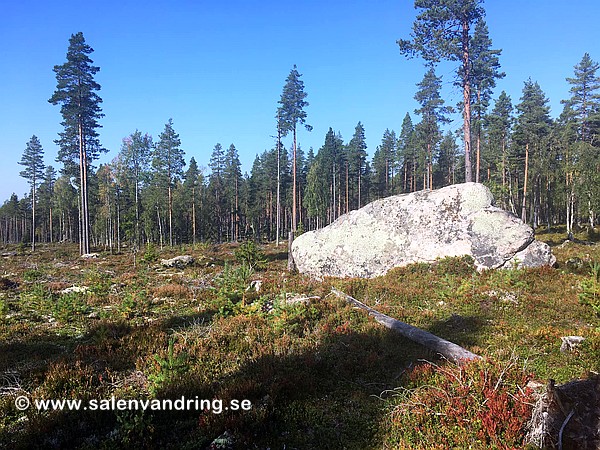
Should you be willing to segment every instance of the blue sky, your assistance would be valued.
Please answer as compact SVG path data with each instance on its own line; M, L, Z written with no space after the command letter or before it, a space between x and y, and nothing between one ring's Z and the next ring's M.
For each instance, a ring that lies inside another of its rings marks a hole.
M122 139L138 129L157 137L170 117L181 139L187 161L193 155L201 166L207 166L213 146L218 142L227 147L233 142L240 153L244 171L249 171L256 155L272 147L276 133L274 116L287 74L296 63L308 93L307 122L314 127L313 132L300 131L299 141L304 150L320 148L329 127L341 132L346 143L351 138L358 120L365 125L369 156L373 154L386 128L398 131L407 111L416 123L415 84L421 80L424 72L421 60L406 60L399 53L395 40L408 37L416 14L411 0L249 1L66 1L56 2L23 0L3 3L0 25L0 203L14 192L20 197L29 190L17 164L31 135L38 135L45 151L45 162L57 168L55 139L61 129L59 107L47 103L56 86L53 66L64 62L70 34L82 31L88 44L96 51L90 56L101 69L95 79L102 85L103 113L100 141L110 152L99 162L108 162L118 154ZM569 86L565 80L586 51L594 61L600 61L600 46L597 34L600 4L597 0L488 0L485 4L488 26L495 47L503 50L500 61L507 77L499 81L495 96L505 89L516 105L526 78L536 80L549 98L553 117L561 113L560 100L568 97ZM453 86L453 66L443 65L438 70L444 81L444 99L453 106L461 100L461 92ZM461 127L458 116L452 129Z

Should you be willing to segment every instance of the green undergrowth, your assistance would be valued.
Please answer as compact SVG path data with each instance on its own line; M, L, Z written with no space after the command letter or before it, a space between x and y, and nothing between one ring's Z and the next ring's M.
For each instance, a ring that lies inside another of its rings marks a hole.
M600 369L600 317L598 313L598 247L579 242L560 246L555 235L540 236L552 243L558 261L557 268L477 272L469 258L453 258L396 269L377 279L327 279L320 282L286 271L286 249L252 243L196 246L162 250L149 246L143 255L101 253L98 259L81 260L73 246L41 246L35 254L24 252L3 261L5 274L0 277L0 448L212 448L220 441L234 448L520 448L533 397L528 381L546 382L550 377L561 383ZM329 293L334 286L381 312L450 340L485 358L465 366L457 366L379 325L363 311L354 308ZM22 394L32 401L44 399L207 400L214 410L175 410L19 411L14 400ZM196 263L183 269L164 269L158 261L184 253L193 255ZM560 352L561 336L582 335L586 340L573 351ZM244 399L252 404L248 410L223 407ZM568 263L578 257L586 267Z

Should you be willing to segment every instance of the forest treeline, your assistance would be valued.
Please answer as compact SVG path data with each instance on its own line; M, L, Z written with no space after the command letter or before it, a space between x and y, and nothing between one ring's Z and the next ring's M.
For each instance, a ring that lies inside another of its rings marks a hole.
M123 139L120 150L110 163L93 166L103 149L97 131L102 114L94 76L98 69L88 56L93 50L86 44L82 33L71 35L66 63L54 67L58 86L49 101L61 106L63 132L58 137L60 170L43 164L43 146L35 134L26 144L20 163L32 190L20 199L15 193L0 207L0 238L3 243L79 242L82 254L91 247L119 250L141 248L147 244L174 245L204 241L222 242L255 239L271 241L286 237L289 231L321 228L341 215L378 198L472 180L486 184L494 193L498 206L513 212L534 227L567 224L568 233L576 226L594 227L600 206L600 90L599 65L586 53L574 66L573 76L566 79L571 95L562 101L563 111L556 119L550 116L549 101L538 82L526 79L519 99L513 99L503 91L494 97L495 80L506 75L500 71L500 50L494 50L482 15L473 17L468 41L468 65L458 64L456 82L465 88L465 101L460 106L467 127L455 132L444 130L455 107L446 105L441 95L442 80L431 61L426 61L423 80L417 84L415 98L420 106L412 115L407 113L398 130L386 129L369 159L364 126L359 121L349 140L330 127L319 149L301 149L296 128L300 125L309 130L305 87L295 65L289 73L273 118L277 135L271 148L257 155L249 173L243 173L236 145L216 144L204 162L186 156L172 119L157 136L136 129ZM412 41L398 41L405 55L416 48L418 36L412 35ZM462 151L457 140L462 139L466 150Z

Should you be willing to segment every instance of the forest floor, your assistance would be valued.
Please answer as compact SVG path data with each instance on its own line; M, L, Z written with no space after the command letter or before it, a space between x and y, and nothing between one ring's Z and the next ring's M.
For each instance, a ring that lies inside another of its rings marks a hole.
M0 262L0 448L246 448L250 449L487 448L521 448L538 389L553 378L559 385L600 370L600 246L588 236L577 236L581 241L564 243L564 229L538 233L538 238L551 244L558 261L556 268L476 272L469 258L455 258L401 268L375 279L329 279L318 281L286 272L287 245L195 245L159 250L151 247L141 254L100 252L97 258L80 259L75 245L40 245L34 254L24 247L2 247ZM363 311L352 307L330 293L333 286L383 313L436 334L482 356L482 360L461 367L444 360L376 323ZM83 400L81 410L35 407L50 398ZM118 408L117 400L172 400L172 410L158 410L158 403ZM159 259L191 254L196 262L184 268L164 268ZM582 335L585 339L578 347L561 352L562 336ZM197 411L194 402L203 400L212 410ZM181 399L192 400L189 410L179 409Z

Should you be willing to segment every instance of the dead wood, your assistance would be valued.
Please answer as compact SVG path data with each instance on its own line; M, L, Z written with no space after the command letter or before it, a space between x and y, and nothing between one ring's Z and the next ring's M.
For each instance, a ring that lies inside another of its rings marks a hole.
M528 431L525 438L525 444L530 444L540 448L555 450L595 450L600 448L600 376L592 372L587 379L577 380L561 385L556 385L553 379L548 382L545 392L540 395L533 409L532 417L527 427Z
M403 336L433 351L442 355L452 362L459 363L481 358L479 356L467 350L460 346L419 328L392 318L384 314L379 312L356 299L332 287L332 293L352 304L357 307L367 311L378 322L386 327L399 333Z

